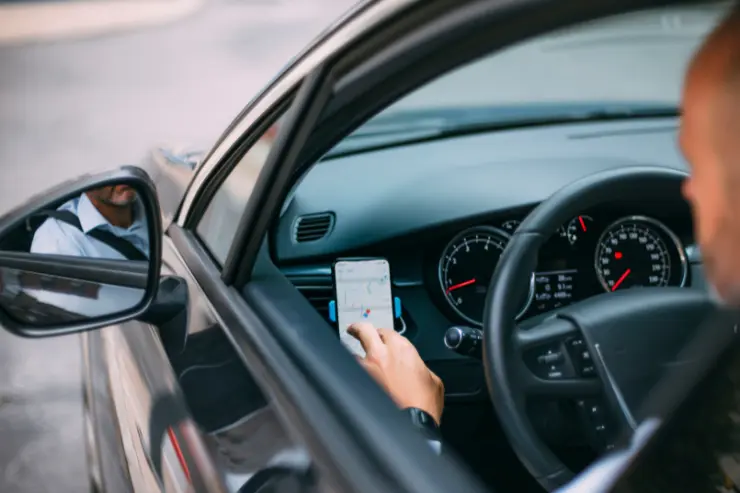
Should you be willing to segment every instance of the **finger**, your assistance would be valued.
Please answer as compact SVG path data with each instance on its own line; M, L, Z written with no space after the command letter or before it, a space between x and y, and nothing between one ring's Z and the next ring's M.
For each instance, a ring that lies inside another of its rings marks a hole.
M348 333L359 341L368 357L385 351L385 348L377 329L372 324L366 323L356 323L348 326Z

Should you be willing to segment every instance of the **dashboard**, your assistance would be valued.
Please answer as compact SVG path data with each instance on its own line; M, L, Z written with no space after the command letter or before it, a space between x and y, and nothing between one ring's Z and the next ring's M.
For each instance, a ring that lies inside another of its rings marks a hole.
M508 240L528 213L558 189L589 174L613 168L648 165L687 170L675 144L677 121L674 117L544 126L463 136L373 151L325 161L313 167L294 188L270 237L270 248L277 265L323 316L333 295L331 264L339 257L383 257L389 260L394 293L403 303L403 329L425 360L443 379L450 394L471 395L484 387L479 364L450 351L443 343L443 333L452 325L480 326L488 283ZM675 181L663 187L653 185L618 191L616 198L569 218L541 248L535 272L521 273L530 279L530 290L520 300L519 319L523 320L605 292L656 286L705 286L700 256L693 237L691 212ZM445 379L446 364L452 377Z

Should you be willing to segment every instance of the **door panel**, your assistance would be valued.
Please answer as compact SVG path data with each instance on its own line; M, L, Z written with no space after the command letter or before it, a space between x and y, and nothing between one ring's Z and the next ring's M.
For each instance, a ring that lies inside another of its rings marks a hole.
M116 382L111 385L113 397L120 422L121 434L134 491L162 491L162 480L152 461L148 426L151 403L151 394L141 375L136 363L136 358L132 355L118 325L102 330L105 352L109 365L108 370Z
M296 427L286 415L285 409L278 405L274 397L276 389L265 383L263 371L257 360L246 358L242 352L236 350L233 329L224 325L219 312L219 321L206 332L217 329L227 343L231 354L236 355L243 372L233 383L238 395L247 395L246 408L240 417L228 425L212 431L205 436L207 446L230 492L294 491L300 493L331 492L330 486L321 482L324 478L315 474L314 465L302 442L291 433ZM186 262L194 278L198 280L197 295L205 297L204 292L216 284L223 289L227 289L220 277L220 273L210 256L193 236L189 235L176 225L171 225L169 233ZM211 310L222 299L209 297L208 305ZM272 485L264 490L256 487L264 481Z
M168 351L165 350L159 328L135 321L104 329L99 333L122 444L125 455L125 465L134 491L146 493L162 492L183 493L193 491L226 492L221 476L216 470L204 437L191 415L168 355L176 355L183 351L188 329L196 333L214 322L201 298L189 294L198 293L170 245L164 243L162 275L183 274L189 289L188 316L182 326L172 325L167 326Z
M114 398L121 425L121 432L129 464L129 469L136 491L148 492L161 491L183 492L194 491L225 492L220 476L216 472L201 433L193 420L155 328L144 324L130 323L123 326L107 328L104 335Z
M176 345L170 346L168 356L175 369L174 375L194 418L189 423L209 432L201 434L205 446L203 455L219 475L228 491L235 493L259 473L277 465L288 464L290 470L297 463L305 468L308 461L305 453L288 434L275 412L274 407L238 354L216 315L212 305L175 248L171 238L166 237L163 250L164 262L172 272L184 278L189 288L189 319L186 338L181 350L172 350ZM223 387L221 392L213 387ZM174 224L171 229L180 229ZM204 382L199 386L198 379Z
M134 491L127 461L127 452L124 447L121 425L112 394L113 389L109 379L108 362L105 355L104 344L101 331L92 331L81 334L82 357L85 386L84 411L84 418L90 473L94 491L103 491L107 493L130 493Z

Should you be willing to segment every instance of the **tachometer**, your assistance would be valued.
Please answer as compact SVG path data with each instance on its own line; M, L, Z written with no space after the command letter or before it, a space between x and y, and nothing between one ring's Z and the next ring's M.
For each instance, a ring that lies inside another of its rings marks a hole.
M606 291L613 291L636 287L681 286L685 285L687 274L687 266L685 253L679 240L665 225L653 219L641 216L631 216L617 221L605 229L599 240L595 254L595 266L598 279Z
M486 296L490 281L499 259L509 240L509 235L500 229L489 227L477 227L461 232L445 248L439 262L439 279L445 298L456 313L468 322L478 325L482 324ZM530 289L522 301L522 307L518 316L522 315L531 303L534 277L532 273L530 284Z

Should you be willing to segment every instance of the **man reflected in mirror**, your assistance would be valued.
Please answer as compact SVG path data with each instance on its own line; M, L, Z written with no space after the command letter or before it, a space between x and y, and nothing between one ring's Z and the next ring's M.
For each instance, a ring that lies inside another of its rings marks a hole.
M57 254L85 257L137 260L146 260L149 255L149 241L146 215L134 189L127 185L113 185L90 190L67 202L54 211L48 213L48 218L35 232L31 247L31 253Z

